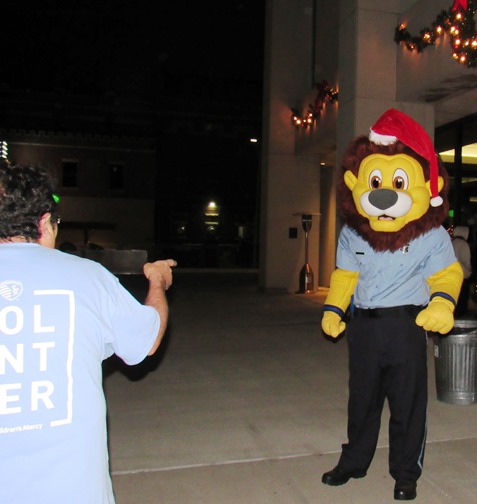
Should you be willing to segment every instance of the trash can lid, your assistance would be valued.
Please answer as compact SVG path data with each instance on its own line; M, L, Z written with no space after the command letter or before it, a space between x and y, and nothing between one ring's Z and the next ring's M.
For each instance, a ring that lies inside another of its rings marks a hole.
M463 334L467 334L474 331L477 331L477 319L456 319L453 329L450 331L449 335Z

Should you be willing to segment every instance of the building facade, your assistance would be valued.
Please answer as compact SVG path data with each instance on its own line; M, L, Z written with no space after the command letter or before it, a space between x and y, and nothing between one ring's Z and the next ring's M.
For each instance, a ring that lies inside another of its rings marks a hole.
M8 143L8 160L13 163L37 165L50 172L56 180L60 197L59 209L62 220L57 241L57 246L70 250L81 250L86 248L107 249L140 249L154 254L157 156L157 140L153 135L145 135L145 131L153 132L153 115L134 108L134 112L127 113L125 108L112 114L108 107L98 105L97 101L71 96L60 99L53 94L25 94L10 90L1 90L0 103L3 112L0 131L0 138Z
M421 50L411 51L395 40L398 26L404 25L410 34L418 36L422 30L436 25L443 12L452 12L453 0L340 0L336 2L321 2L317 0L268 0L266 13L264 115L262 167L260 284L262 289L295 292L300 290L300 276L306 256L313 272L313 288L327 287L335 264L336 237L340 227L336 212L335 187L340 159L349 141L357 135L368 133L370 127L383 112L390 108L400 109L421 123L435 141L436 151L448 153L442 156L448 165L452 183L451 197L457 223L474 224L472 146L477 140L474 115L477 111L477 69L453 57L452 37L447 33L436 38L435 44ZM316 113L313 121L307 127L295 125L293 115L306 116L311 107ZM300 214L314 215L308 235L308 251L306 245L305 232L300 223ZM339 99L330 101L325 89L336 91Z
M70 251L111 250L145 250L149 258L174 257L182 267L245 268L256 267L257 257L258 168L260 147L259 136L261 125L260 93L238 80L241 100L231 100L226 96L157 96L154 103L117 98L109 104L104 98L53 92L43 93L0 88L0 140L8 144L8 159L13 163L38 165L50 171L56 179L61 198L60 209L62 220L57 241L59 247Z

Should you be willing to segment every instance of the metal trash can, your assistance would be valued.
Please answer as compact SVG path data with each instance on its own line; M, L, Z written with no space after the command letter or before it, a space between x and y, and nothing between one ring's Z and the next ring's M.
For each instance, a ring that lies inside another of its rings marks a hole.
M468 405L477 403L477 320L455 320L455 326L448 335L433 334L437 399L448 404L459 405Z

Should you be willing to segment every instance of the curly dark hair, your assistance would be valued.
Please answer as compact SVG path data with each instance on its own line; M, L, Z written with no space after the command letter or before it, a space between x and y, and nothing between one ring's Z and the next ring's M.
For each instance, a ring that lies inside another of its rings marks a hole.
M377 232L370 227L368 219L360 215L356 209L352 194L344 181L344 174L348 169L357 176L361 161L369 155L379 153L386 155L406 154L417 160L423 168L425 180L429 180L429 162L415 152L400 141L387 146L377 145L369 140L367 136L360 136L350 143L341 164L342 174L339 179L338 194L340 213L344 223L354 229L377 251L383 251L388 250L395 251L406 245L413 239L423 234L433 228L439 227L445 220L448 214L449 208L448 196L449 180L447 172L442 162L438 160L439 174L444 180L444 187L439 193L443 200L443 204L437 207L430 206L427 212L419 219L408 223L398 232Z
M53 197L55 190L54 182L49 173L33 166L12 165L5 161L0 161L0 239L8 239L20 236L28 241L36 241L41 236L38 228L41 217L46 213L57 214L57 203Z

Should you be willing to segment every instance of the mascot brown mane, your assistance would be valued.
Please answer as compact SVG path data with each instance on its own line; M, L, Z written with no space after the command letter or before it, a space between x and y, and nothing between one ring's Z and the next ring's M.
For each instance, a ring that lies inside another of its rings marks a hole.
M448 175L443 163L439 160L439 174L444 180L444 186L440 193L443 199L443 204L436 207L431 206L423 216L406 224L403 228L395 232L378 232L373 230L370 225L368 219L358 213L350 189L346 186L343 176L339 176L338 197L341 216L345 224L354 229L364 239L368 242L375 251L395 251L407 245L412 240L428 231L441 225L447 217L449 208L447 196L448 188ZM349 170L357 177L361 161L368 156L377 153L390 156L398 154L406 154L414 159L421 165L426 182L430 177L429 162L405 145L399 141L390 145L378 145L372 142L365 136L360 136L351 143L346 152L341 166L343 174Z

